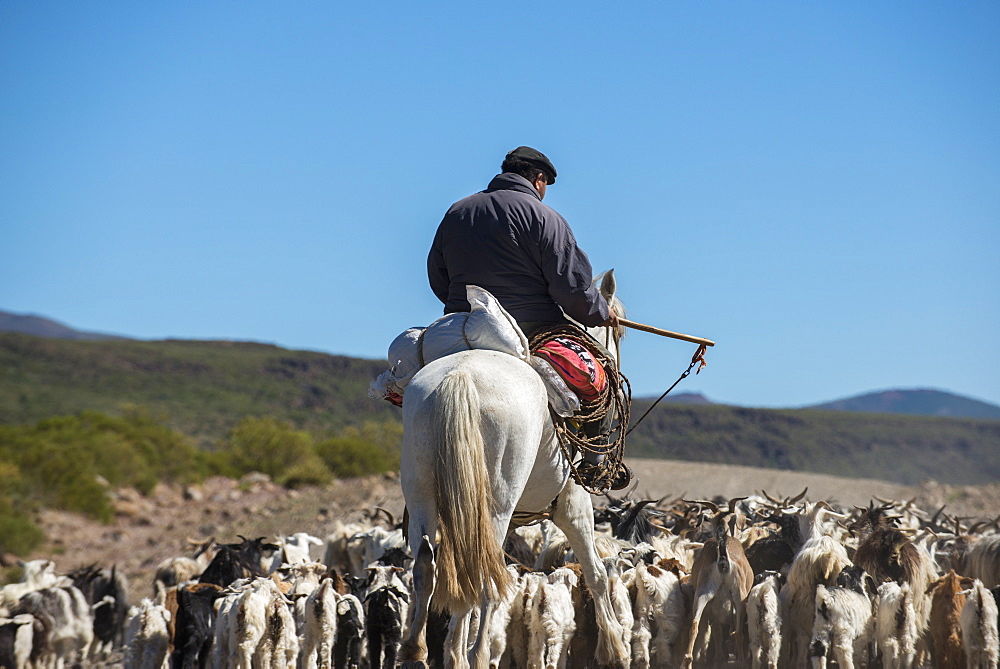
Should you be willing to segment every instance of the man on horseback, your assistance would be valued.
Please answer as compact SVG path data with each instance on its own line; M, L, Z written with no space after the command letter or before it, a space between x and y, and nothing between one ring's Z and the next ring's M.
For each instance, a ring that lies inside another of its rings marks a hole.
M592 267L586 254L579 248L570 227L562 216L542 202L548 186L556 182L556 169L543 153L522 145L507 154L501 166L501 173L493 178L486 189L452 204L438 227L427 261L430 287L445 306L445 313L470 311L465 289L468 284L478 285L493 294L530 340L535 334L558 326L573 325L618 327L618 318L593 282ZM590 484L603 457L599 448L586 451L577 471L582 483ZM583 424L583 433L595 439L610 433L614 416L610 411L599 419ZM582 335L588 348L604 353L605 360L613 359L595 339ZM624 468L612 488L626 485L629 477Z

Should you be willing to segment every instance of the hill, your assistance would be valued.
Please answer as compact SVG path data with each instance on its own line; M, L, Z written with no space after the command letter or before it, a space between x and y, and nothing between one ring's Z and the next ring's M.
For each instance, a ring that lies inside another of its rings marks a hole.
M399 410L366 397L368 382L384 369L385 363L253 343L210 341L63 340L0 332L0 424L28 424L50 417L92 410L115 415L130 406L141 406L206 447L216 443L244 416L269 416L318 435L330 434L350 425L399 420ZM736 464L868 478L911 484L927 478L953 484L978 484L1000 480L1000 421L799 409L777 410L753 409L697 403L659 405L630 436L628 452L631 456ZM634 400L632 417L639 417L653 400Z
M660 405L629 436L629 456L744 465L854 477L877 478L910 486L928 478L954 484L976 484L1000 481L1000 421L807 410L763 410L717 405L711 406ZM633 401L633 416L638 416L648 408L650 401Z
M1000 420L1000 406L942 391L930 389L913 389L909 390L893 389L863 394L839 400L806 407L811 409L876 413L893 413L990 419Z
M204 445L214 443L244 416L272 416L314 433L324 434L372 420L398 419L389 403L372 401L366 396L369 381L384 369L385 363L305 351L293 351L266 344L224 341L63 340L0 332L0 424L26 424L50 417L90 410L116 415L129 406L143 406L154 415L165 417L168 425Z
M86 332L77 330L57 321L31 314L16 314L0 310L0 332L12 332L59 339L88 340L123 339L119 336L100 333Z

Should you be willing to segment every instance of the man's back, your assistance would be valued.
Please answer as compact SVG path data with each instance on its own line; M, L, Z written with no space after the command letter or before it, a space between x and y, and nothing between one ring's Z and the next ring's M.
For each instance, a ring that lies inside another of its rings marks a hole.
M428 273L432 289L445 305L445 312L464 311L470 309L465 297L465 285L475 284L491 292L518 322L556 322L564 320L563 311L584 325L596 325L608 317L607 306L592 283L592 269L586 255L580 250L566 221L556 212L544 204L528 179L514 173L503 173L494 178L487 189L457 202L447 212L438 229L428 259Z

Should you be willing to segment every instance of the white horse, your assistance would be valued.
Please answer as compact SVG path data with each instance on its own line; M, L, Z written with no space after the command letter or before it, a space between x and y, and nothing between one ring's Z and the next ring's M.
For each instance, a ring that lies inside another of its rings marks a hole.
M567 536L594 600L599 630L597 662L602 665L626 667L629 663L629 648L624 641L625 631L613 612L605 569L595 549L592 503L587 492L569 478L569 467L554 432L542 380L528 364L506 353L471 349L433 361L417 373L407 387L403 410L404 429L400 480L409 513L408 538L415 560L413 570L413 600L400 656L404 667L423 667L427 656L425 632L429 609L449 611L454 618L447 664L456 667L488 667L489 644L484 631L489 629L493 601L514 584L505 567L502 546L513 513L552 510L552 520ZM613 271L600 276L600 291L620 316L624 314L616 297ZM617 343L605 327L588 330L617 357ZM480 608L477 630L470 630L473 609Z

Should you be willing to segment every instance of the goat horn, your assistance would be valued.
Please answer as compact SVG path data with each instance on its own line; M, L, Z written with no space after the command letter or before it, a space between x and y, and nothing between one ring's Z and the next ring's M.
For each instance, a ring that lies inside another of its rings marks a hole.
M942 505L942 506L933 516L930 521L930 524L936 525L939 517L945 509L946 505Z
M396 524L394 517L389 511L384 508L380 506L374 506L375 512L372 516L373 521L377 517L380 512L386 515L389 525L394 527Z
M737 503L744 500L748 499L748 495L743 497L740 497L731 499L728 504L729 506L729 511L732 512L734 511Z
M773 497L764 490L762 489L762 493L765 498L774 504L778 505L782 505L782 501L777 499Z
M793 498L789 499L789 503L792 504L796 503L804 498L808 490L808 485L803 490L803 491Z
M709 507L714 513L718 513L719 509L717 505L710 501L706 500L684 500L685 503L692 504Z

